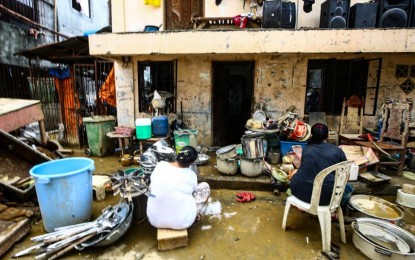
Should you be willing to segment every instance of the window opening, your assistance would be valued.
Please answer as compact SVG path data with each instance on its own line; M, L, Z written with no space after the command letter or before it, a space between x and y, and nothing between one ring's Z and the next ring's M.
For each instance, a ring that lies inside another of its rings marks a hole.
M312 112L324 112L331 115L340 115L342 107L342 102L344 98L348 98L353 95L357 95L361 98L370 94L371 107L375 106L379 85L380 59L376 59L372 65L370 60L360 59L346 60L328 59L326 60L309 60L308 64L306 96L305 101L305 114ZM375 110L365 111L371 115ZM366 92L370 87L370 93ZM367 77L370 72L370 78Z
M72 7L79 12L89 17L90 17L90 5L89 0L72 0Z
M17 0L13 1L7 0L0 0L0 4L6 8L27 18L30 20L38 23L39 21L38 4L38 0ZM8 23L20 26L28 26L27 23L20 18L14 16L8 12L4 10L0 10L0 20Z
M139 87L139 112L151 112L151 102L153 98L154 92L156 89L162 97L164 93L175 95L172 97L166 99L165 113L176 111L175 99L176 93L176 61L163 61L161 62L138 62L140 84Z

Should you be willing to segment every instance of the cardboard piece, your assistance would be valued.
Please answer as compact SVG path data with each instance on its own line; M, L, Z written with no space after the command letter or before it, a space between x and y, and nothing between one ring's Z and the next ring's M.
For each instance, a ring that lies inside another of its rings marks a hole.
M343 150L348 160L353 160L359 167L360 168L369 166L374 164L379 163L379 160L371 148L362 146L344 145L340 145L339 147Z

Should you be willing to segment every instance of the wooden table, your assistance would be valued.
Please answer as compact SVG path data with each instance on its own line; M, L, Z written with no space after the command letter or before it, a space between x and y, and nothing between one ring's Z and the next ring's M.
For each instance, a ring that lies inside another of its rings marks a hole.
M129 143L129 147L131 151L131 154L133 154L132 148L133 140L135 134L119 134L114 131L110 132L109 131L106 135L110 138L117 138L119 143L119 147L121 148L121 155L123 155L125 154L126 146L126 141L130 142Z
M9 98L0 98L0 129L2 129L6 132L12 132L33 122L38 121L39 125L40 135L41 139L40 141L43 145L47 143L47 137L45 127L44 119L44 115L42 109L42 103L38 100L13 99Z

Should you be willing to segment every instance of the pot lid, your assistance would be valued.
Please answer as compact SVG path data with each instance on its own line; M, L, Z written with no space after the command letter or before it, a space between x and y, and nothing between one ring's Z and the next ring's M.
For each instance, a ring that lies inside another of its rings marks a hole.
M210 157L208 155L204 154L198 154L198 158L194 163L197 165L201 165L209 161Z
M368 195L353 195L350 199L349 203L357 210L371 216L382 219L397 219L402 218L403 212L398 208L389 202L380 198Z
M242 136L242 139L260 138L264 137L265 135L266 134L262 132L258 132L248 131L244 133L246 134Z
M263 110L258 110L253 114L252 118L254 121L265 122L266 120L266 116L265 112L261 111Z
M360 222L355 226L362 235L373 243L383 247L388 250L397 252L402 253L409 253L411 249L407 242L397 234L396 234L384 227L375 224L375 223Z
M234 149L235 149L236 145L235 147L235 144L231 145L229 145L221 148L216 151L217 156L218 155L226 153Z

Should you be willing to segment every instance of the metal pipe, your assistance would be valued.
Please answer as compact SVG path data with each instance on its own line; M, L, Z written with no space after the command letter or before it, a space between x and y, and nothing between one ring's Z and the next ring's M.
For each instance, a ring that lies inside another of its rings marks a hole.
M61 37L69 38L69 36L62 34L46 27L27 18L21 15L20 14L13 11L1 4L0 5L0 9L2 9L12 15L16 17L41 28L45 30L55 34L58 35L63 36Z

